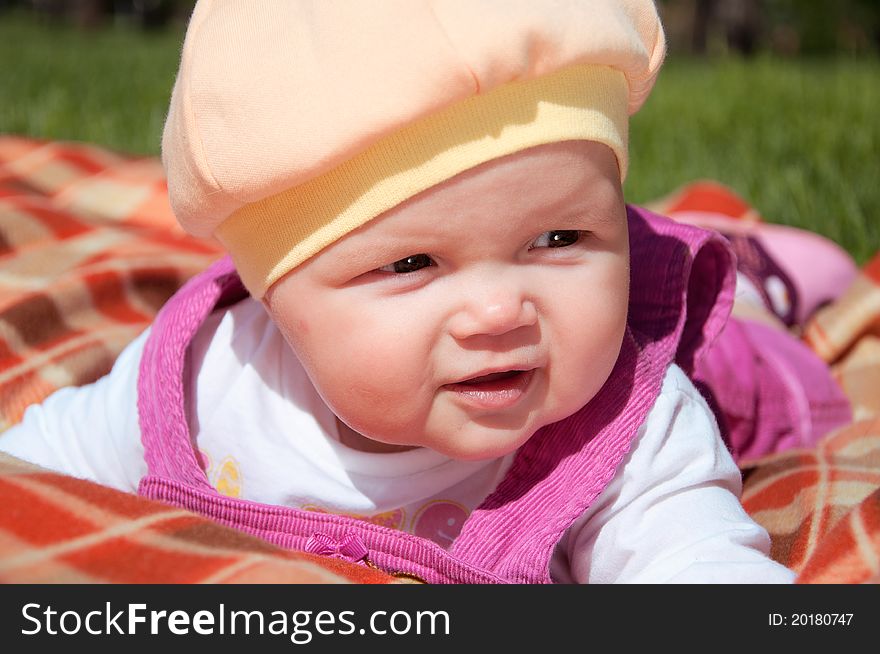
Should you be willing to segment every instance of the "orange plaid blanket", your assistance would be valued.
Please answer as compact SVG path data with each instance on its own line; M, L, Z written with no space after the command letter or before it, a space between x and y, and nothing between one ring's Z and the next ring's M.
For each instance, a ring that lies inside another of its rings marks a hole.
M767 528L773 540L773 556L798 572L801 583L880 583L880 256L879 252L863 267L855 281L834 303L819 310L806 326L803 339L830 365L837 380L851 401L855 422L828 434L814 449L792 450L744 464L745 481L744 506L756 520Z
M0 136L0 431L19 421L25 408L63 386L88 384L108 372L119 352L148 325L162 304L184 281L221 255L217 245L189 237L179 230L168 206L162 169L155 158L131 158L93 146ZM185 511L44 470L0 454L0 582L225 583L388 583L394 578L373 569L278 548ZM798 571L800 582L877 582L880 553L880 396L880 256L839 301L818 313L806 332L807 341L830 363L854 404L858 421L830 435L816 449L791 451L744 464L744 506L772 534L774 558ZM677 208L699 208L755 219L754 210L724 187L711 183L696 183L663 200L659 210L674 214Z
M832 368L833 374L852 403L854 422L827 435L812 449L794 449L740 463L744 478L743 505L752 517L767 529L771 537L773 558L798 572L798 583L880 583L880 389L880 251L862 269L853 283L832 303L818 310L804 327L802 339ZM695 182L654 203L651 208L674 218L678 212L713 212L741 220L762 221L757 211L727 188L712 181Z
M63 386L87 384L108 373L118 353L150 324L156 312L183 282L221 255L217 245L186 236L177 226L170 209L162 168L155 158L129 158L91 145L45 142L0 135L0 432L20 420L25 408ZM392 580L382 572L332 559L285 551L192 514L84 481L48 472L0 454L0 582L113 583L384 583Z

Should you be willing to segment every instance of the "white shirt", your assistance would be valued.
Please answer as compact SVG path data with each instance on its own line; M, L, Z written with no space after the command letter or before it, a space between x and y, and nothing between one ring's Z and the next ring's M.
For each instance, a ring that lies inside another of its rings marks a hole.
M497 486L515 455L486 461L460 462L425 448L389 454L365 453L339 443L335 418L316 392L292 351L259 303L247 299L209 318L192 343L189 368L198 371L190 380L189 421L211 483L225 494L254 501L358 516L424 536L448 547L467 515ZM575 583L789 583L795 573L769 559L769 536L745 513L738 499L741 492L741 474L722 441L709 407L682 371L673 365L664 379L661 392L611 483L566 533L551 561L551 574L556 581ZM60 389L42 403L28 408L21 423L0 434L0 450L54 470L134 493L146 469L135 407L138 369L147 331L123 350L110 374L87 387Z

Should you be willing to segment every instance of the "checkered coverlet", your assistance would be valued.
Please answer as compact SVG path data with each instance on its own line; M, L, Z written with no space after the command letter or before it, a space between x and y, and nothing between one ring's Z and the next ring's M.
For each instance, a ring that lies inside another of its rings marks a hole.
M186 280L222 255L216 244L192 238L179 229L169 208L162 168L155 158L132 158L88 144L49 142L0 135L0 432L20 420L25 408L63 386L88 384L107 373L122 348L146 328L168 297ZM48 471L0 454L0 582L87 583L388 583L395 579L376 570L338 560L283 550L188 512ZM793 450L743 463L745 508L771 533L774 558L798 572L801 583L859 583L880 581L880 347L880 256L876 257L838 301L818 312L805 332L805 339L832 367L853 403L856 421L829 435L813 450ZM654 208L673 213L681 207L751 216L755 211L721 185L700 182L685 187Z
M37 141L0 135L0 431L19 421L26 407L64 386L89 384L108 372L120 351L150 324L156 312L181 284L221 255L217 245L187 236L177 226L170 209L162 167L154 158L129 158L91 145ZM384 583L392 580L382 572L334 559L285 551L192 514L81 480L52 473L0 454L0 582L97 583L191 583Z
M743 505L753 518L770 532L773 558L798 572L798 583L880 583L880 251L861 270L855 281L830 304L818 310L804 328L802 338L831 368L835 377L851 402L855 421L830 433L813 448L789 450L740 463L744 478ZM755 208L723 186L713 181L701 181L685 186L653 204L651 208L674 218L678 212L710 212L745 221L763 220Z

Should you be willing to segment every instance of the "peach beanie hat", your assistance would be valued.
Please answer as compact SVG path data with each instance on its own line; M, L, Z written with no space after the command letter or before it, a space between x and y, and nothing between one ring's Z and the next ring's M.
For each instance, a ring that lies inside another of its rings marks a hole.
M622 179L626 176L628 119L647 99L665 54L665 38L653 0L199 0L190 19L162 140L162 153L172 207L183 228L194 235L217 238L231 254L246 287L258 299L281 276L341 237L412 196L488 160L545 143L568 140L594 140L608 145L616 154Z

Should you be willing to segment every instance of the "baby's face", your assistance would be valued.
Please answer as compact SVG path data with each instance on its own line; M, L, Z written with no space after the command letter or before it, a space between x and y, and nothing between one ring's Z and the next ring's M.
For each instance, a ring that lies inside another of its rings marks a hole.
M326 403L339 419L342 442L366 451L389 451L415 446L425 446L457 459L470 460L501 456L522 445L538 428L573 414L597 393L616 363L625 329L628 303L629 253L627 224L615 157L606 146L590 142L567 142L541 146L484 164L422 193L334 243L281 279L266 293L265 304Z

